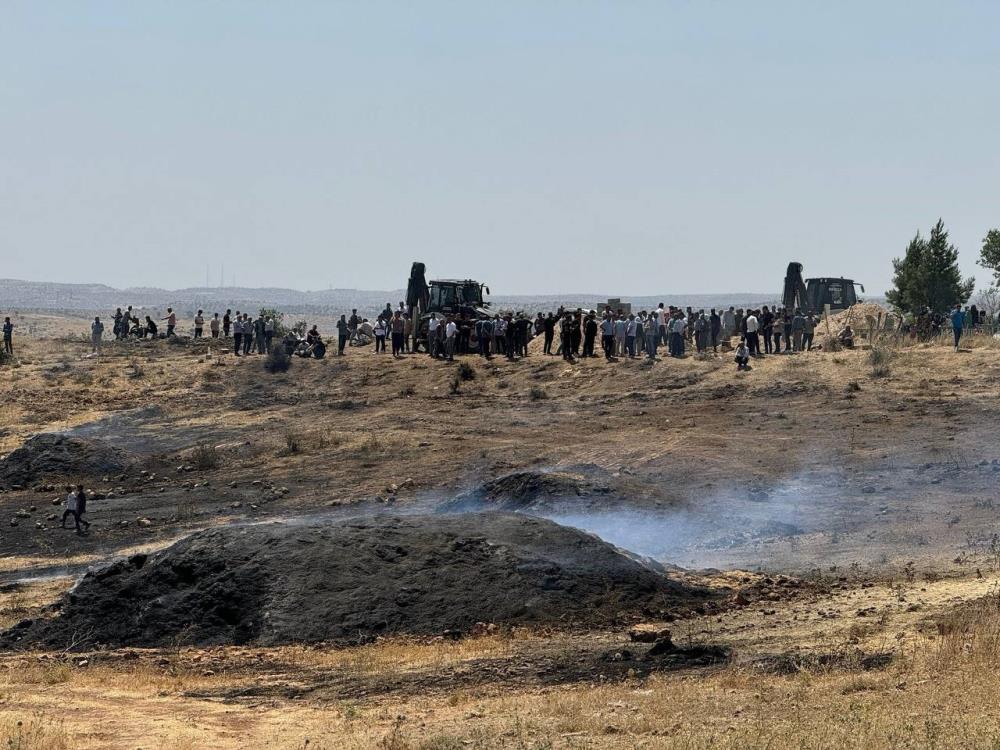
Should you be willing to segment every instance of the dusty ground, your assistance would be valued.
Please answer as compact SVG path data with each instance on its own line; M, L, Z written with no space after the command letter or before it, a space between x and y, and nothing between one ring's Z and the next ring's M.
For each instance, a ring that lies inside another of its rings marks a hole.
M110 498L91 504L91 534L79 538L50 519L61 491L27 489L0 493L0 617L6 626L31 615L69 586L76 571L115 555L165 545L195 527L275 518L428 507L495 477L523 468L597 471L622 490L613 499L549 514L600 534L611 542L691 570L680 575L732 591L734 605L723 613L693 613L667 625L689 654L652 660L622 632L504 633L452 642L438 639L388 641L358 648L18 654L0 657L0 738L20 737L21 747L123 748L796 747L994 747L1000 727L992 712L992 680L1000 655L994 609L978 612L959 628L938 625L965 603L990 595L1000 577L1000 541L994 497L1000 474L1000 447L994 439L1000 350L983 338L957 354L940 345L906 346L893 353L888 376L874 377L867 350L769 357L739 375L728 358L567 364L537 355L518 363L467 358L476 376L452 386L457 367L416 355L402 360L352 349L345 358L296 362L285 375L266 374L257 358L237 359L203 344L111 344L100 360L86 358L85 320L38 314L19 321L42 338L18 339L19 366L0 369L0 452L10 451L36 432L61 430L109 440L144 457L147 475L95 482ZM697 659L697 647L730 648L725 664Z

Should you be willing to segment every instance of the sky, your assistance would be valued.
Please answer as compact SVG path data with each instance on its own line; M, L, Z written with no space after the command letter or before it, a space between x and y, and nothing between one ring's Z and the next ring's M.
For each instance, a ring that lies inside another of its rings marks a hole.
M985 287L990 274L974 265L983 235L1000 224L1000 43L1000 2L712 2L546 0L493 2L337 2L0 0L0 277L177 288L210 285L391 289L404 287L412 260L425 261L429 277L477 277L499 294L596 293L620 296L666 293L779 292L788 261L802 261L806 276L853 276L875 295L890 287L891 263L916 233L943 217L965 272Z

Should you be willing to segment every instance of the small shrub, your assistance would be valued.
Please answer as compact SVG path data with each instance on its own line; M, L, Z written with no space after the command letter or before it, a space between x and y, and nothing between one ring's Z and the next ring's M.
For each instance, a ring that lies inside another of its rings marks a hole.
M206 470L215 469L219 463L219 457L217 449L214 446L206 444L199 444L195 449L192 456L192 463L198 470Z
M364 456L375 456L381 454L385 448L382 443L376 435L372 434L359 446L359 453Z
M273 374L287 372L291 365L291 359L287 353L284 346L279 343L273 346L269 354L265 357L263 366L266 371Z
M869 360L872 368L871 373L873 378L883 378L888 377L891 373L891 362L894 356L894 351L883 344L874 344L869 351Z
M548 398L547 392L542 388L536 386L529 389L529 398L533 401L544 400Z
M457 373L462 381L473 381L476 377L476 370L467 362L460 362L458 368Z
M287 430L284 435L285 441L285 454L288 455L300 453L302 446L302 439L300 434L291 430Z
M145 376L144 368L135 359L126 367L125 375L131 379L139 379Z
M452 377L449 383L449 391L451 395L456 395L460 393L462 381L460 375L457 371Z

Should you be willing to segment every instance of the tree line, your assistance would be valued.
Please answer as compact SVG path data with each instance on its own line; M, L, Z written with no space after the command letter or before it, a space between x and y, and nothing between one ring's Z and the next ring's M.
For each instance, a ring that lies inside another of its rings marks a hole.
M886 293L887 302L893 307L903 312L916 313L924 311L943 313L957 305L965 305L975 292L975 277L962 278L958 263L958 250L950 241L942 220L938 219L926 239L919 231L909 243L903 256L893 260L893 288ZM980 292L982 298L997 300L1000 283L1000 229L990 229L983 239L978 264L992 272L993 281L990 287Z

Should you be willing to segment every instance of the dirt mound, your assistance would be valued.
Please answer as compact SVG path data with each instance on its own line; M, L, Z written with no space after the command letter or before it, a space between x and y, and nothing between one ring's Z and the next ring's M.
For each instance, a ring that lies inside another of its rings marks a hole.
M522 471L509 474L487 482L475 489L446 502L440 506L440 510L448 512L482 509L512 511L550 509L556 501L612 495L613 491L611 484L601 477L589 476L583 473Z
M890 331L895 329L899 322L899 317L877 303L858 303L849 308L830 315L828 321L821 321L816 328L817 338L826 343L829 338L836 337L843 328L849 324L855 332L858 337L867 336L869 331L873 330Z
M0 461L0 481L9 486L23 486L55 478L73 478L88 477L106 474L119 474L127 470L134 462L130 455L100 440L56 434L45 433L34 436Z
M306 642L357 643L390 634L466 633L479 623L573 627L628 622L637 617L688 610L712 595L707 590L671 581L594 536L535 517L488 513L447 516L376 517L310 525L272 524L201 531L152 556L137 555L85 575L65 597L53 618L22 623L0 637L0 646L19 647L164 646L174 644L276 644Z

